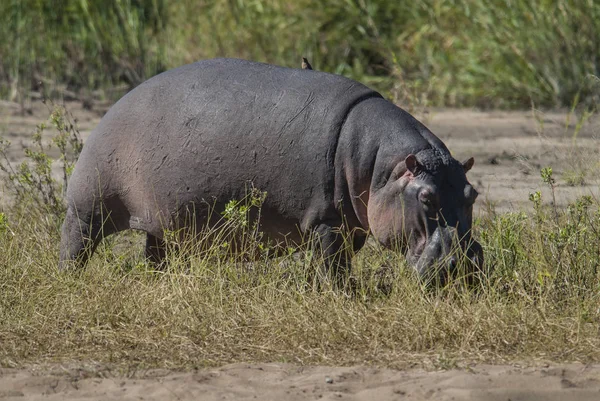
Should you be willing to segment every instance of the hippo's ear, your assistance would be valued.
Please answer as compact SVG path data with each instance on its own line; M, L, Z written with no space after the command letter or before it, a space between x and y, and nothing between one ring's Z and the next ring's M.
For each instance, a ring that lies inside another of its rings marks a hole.
M465 174L466 173L469 171L470 171L474 164L474 158L472 157L462 162L462 165L464 169Z
M417 160L415 155L411 154L409 154L405 159L405 165L406 167L411 173L416 174L419 166L419 164Z

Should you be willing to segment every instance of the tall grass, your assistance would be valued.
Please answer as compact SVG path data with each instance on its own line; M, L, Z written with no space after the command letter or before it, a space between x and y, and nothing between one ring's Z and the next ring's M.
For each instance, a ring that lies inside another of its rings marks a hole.
M600 76L600 4L592 0L527 1L519 0L428 0L417 2L374 0L285 1L281 0L178 1L150 0L105 2L97 0L50 2L36 0L7 0L0 5L0 96L13 96L30 90L32 83L42 78L78 89L110 88L120 83L132 86L162 70L200 59L218 56L238 57L297 67L302 55L308 56L316 69L339 73L361 80L393 97L397 82L427 97L429 104L453 106L529 107L532 101L539 106L568 106L577 93L584 102L597 102L600 89L592 76Z
M40 90L40 83L44 84L44 90L51 91L55 89L92 90L102 87L109 88L123 83L131 87L139 84L142 80L167 68L165 48L168 44L169 10L164 0L129 0L117 1L73 0L59 1L31 0L8 0L0 3L0 94L14 97L20 92L26 92L32 89Z
M434 292L421 286L399 255L370 245L355 257L354 270L354 291L315 289L305 279L316 266L307 258L264 259L252 265L240 259L215 257L219 249L182 258L176 253L169 254L170 265L165 271L155 271L142 261L142 237L130 234L104 242L84 271L60 273L57 269L58 228L51 216L26 205L6 211L0 233L0 365L11 365L80 359L131 366L194 367L236 361L282 361L329 364L374 363L391 366L405 366L410 363L447 367L459 361L511 361L527 359L562 361L591 361L600 358L598 328L600 316L600 205L584 199L570 209L559 213L558 221L541 209L532 216L522 213L484 216L476 225L489 262L495 269L475 292L456 284Z

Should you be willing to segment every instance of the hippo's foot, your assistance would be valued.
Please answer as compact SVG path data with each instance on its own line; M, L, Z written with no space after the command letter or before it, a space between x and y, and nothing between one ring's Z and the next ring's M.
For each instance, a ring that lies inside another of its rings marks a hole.
M157 267L162 267L165 263L166 249L166 245L163 239L157 237L147 232L146 240L145 251L146 260L151 264Z

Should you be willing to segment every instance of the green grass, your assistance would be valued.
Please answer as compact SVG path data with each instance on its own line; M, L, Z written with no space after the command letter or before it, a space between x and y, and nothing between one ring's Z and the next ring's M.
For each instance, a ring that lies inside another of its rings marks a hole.
M23 100L42 81L46 94L67 89L85 97L97 90L112 98L156 73L195 60L219 56L238 57L299 68L301 56L307 56L316 69L344 74L379 89L387 96L402 100L404 92L416 93L430 105L499 107L560 106L569 107L576 94L587 105L598 101L600 67L600 3L592 0L529 1L519 0L428 0L420 2L403 2L387 0L343 0L317 1L251 0L203 1L128 0L109 2L97 0L67 0L59 2L36 0L6 0L0 7L0 97Z

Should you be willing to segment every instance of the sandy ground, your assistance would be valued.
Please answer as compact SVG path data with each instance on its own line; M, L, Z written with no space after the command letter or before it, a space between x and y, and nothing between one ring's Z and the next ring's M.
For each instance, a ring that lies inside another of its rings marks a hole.
M100 370L20 370L0 369L0 399L7 400L243 400L251 399L268 400L415 400L544 401L563 400L600 401L600 365L586 366L579 364L530 368L510 366L481 365L466 369L429 372L418 370L401 371L358 366L352 367L302 367L284 364L264 364L258 365L236 364L217 368L181 373L165 371L150 371L127 377Z
M87 365L83 360L77 368L60 366L32 367L21 369L0 369L0 399L15 400L131 400L246 399L301 400L308 399L395 400L600 400L600 366L569 365L523 368L519 367L478 365L468 368L434 372L418 370L391 370L368 367L305 367L281 364L248 365L240 364L186 373L165 371L138 372L133 375L113 374L104 368ZM418 115L448 146L457 159L465 159L473 155L477 163L468 176L481 194L477 204L477 213L491 206L500 212L530 208L529 194L542 189L545 203L552 200L549 190L541 183L539 169L548 166L553 167L556 180L556 203L562 207L584 194L600 198L600 117L592 118L574 135L575 120L563 112L484 112L469 110L432 110ZM29 105L24 113L20 105L0 101L0 135L10 140L15 146L7 153L12 162L22 159L20 145L49 114L46 106L40 103ZM76 102L66 105L76 118L85 139L107 108L99 104L89 111Z
M464 110L438 110L424 116L424 120L430 129L443 140L456 158L460 160L473 156L477 162L468 176L481 194L477 204L480 210L492 204L498 212L512 211L531 207L528 194L540 190L547 204L553 199L547 185L542 184L540 168L552 167L556 183L555 195L557 205L564 206L581 196L588 195L598 199L600 192L600 118L596 116L588 120L575 136L576 117L572 116L568 127L569 114L562 112L484 112ZM572 177L578 177L583 183L573 183Z

